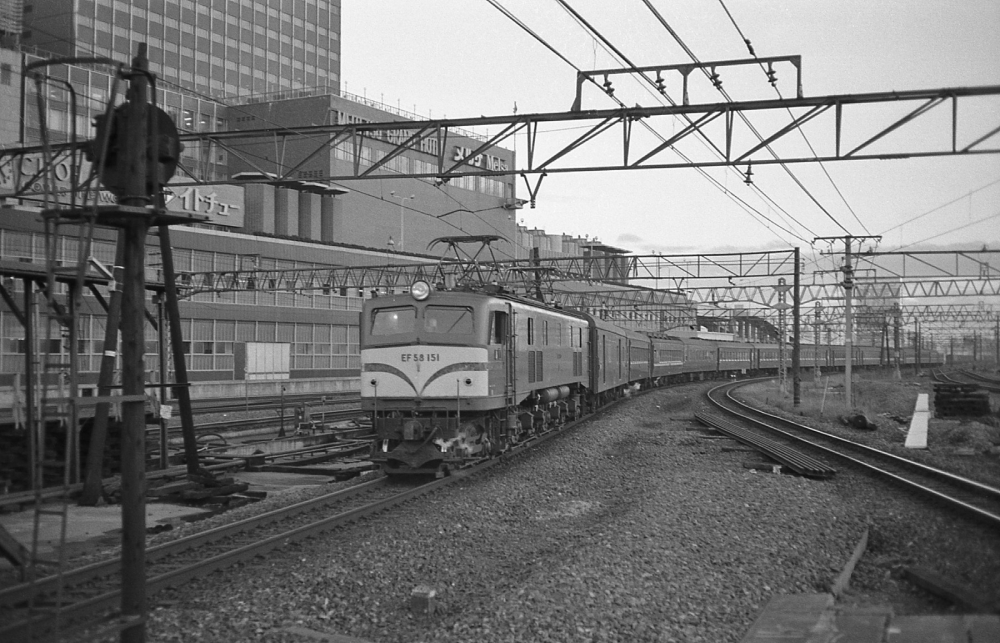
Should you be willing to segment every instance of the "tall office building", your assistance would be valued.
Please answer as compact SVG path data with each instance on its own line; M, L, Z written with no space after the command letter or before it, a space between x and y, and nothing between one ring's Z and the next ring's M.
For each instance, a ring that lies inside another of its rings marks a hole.
M220 98L307 88L326 88L336 94L340 78L340 0L23 0L23 44L64 56L102 56L128 62L141 41L148 44L151 70L167 83Z
M17 43L20 40L22 0L0 0L0 47Z

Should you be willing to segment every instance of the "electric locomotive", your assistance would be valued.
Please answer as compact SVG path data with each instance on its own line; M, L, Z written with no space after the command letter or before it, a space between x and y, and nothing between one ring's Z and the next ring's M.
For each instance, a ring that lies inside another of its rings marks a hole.
M425 281L416 282L407 294L384 296L366 301L361 316L361 407L372 414L375 435L370 458L390 474L415 473L443 473L470 461L495 455L543 430L581 415L590 370L588 317L580 313L553 309L508 295L496 287L482 291L452 290L434 291Z
M470 289L436 290L420 280L405 294L376 297L365 302L360 319L362 409L371 414L375 436L370 457L388 474L444 474L472 461L492 457L544 431L586 414L634 390L670 382L778 372L778 353L775 346L636 333L580 311L558 309L512 295L495 285ZM843 348L824 348L825 355L807 353L803 365L843 366ZM877 365L877 348L856 350L858 366Z

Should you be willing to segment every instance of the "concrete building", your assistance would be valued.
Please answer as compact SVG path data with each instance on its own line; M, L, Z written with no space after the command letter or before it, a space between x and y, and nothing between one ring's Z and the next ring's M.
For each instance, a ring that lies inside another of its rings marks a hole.
M62 56L97 56L129 61L142 41L148 44L151 68L164 83L219 98L305 88L324 87L336 93L340 85L340 0L24 0L22 44Z
M24 40L0 51L0 97L7 108L0 115L0 144L11 148L39 143L43 124L52 143L93 138L93 118L104 111L109 100L122 101L123 82L116 85L112 65L46 65L42 94L22 75L26 65L61 55L100 55L128 65L140 42L148 42L151 70L158 76L157 101L183 132L253 129L315 123L344 124L420 118L383 104L339 93L339 2L311 0L236 2L173 0L39 0L24 3ZM391 179L398 173L425 173L441 151L449 158L479 146L473 133L451 140L456 149L414 149L393 159L378 178L340 186L320 179L353 163L376 163L397 140L391 131L356 148L332 147L311 158L292 181L258 180L284 171L315 149L314 140L290 144L281 162L264 152L252 165L245 160L257 152L247 143L240 154L186 144L177 175L210 180L213 184L169 187L167 208L209 217L205 223L179 226L171 239L178 273L293 269L433 261L427 245L438 236L495 234L512 241L516 236L514 179L470 176L440 184L432 179ZM252 291L207 293L182 301L181 312L189 378L195 395L202 397L265 394L284 388L290 393L351 389L357 381L357 313L365 294L332 287L329 292L287 293L259 287ZM45 189L38 177L41 155L0 158L0 266L5 290L19 303L25 294L20 268L44 263L45 233L39 216ZM14 384L25 369L25 330L5 299L0 305L0 403L12 400ZM105 315L89 292L80 311L80 376L87 390L96 382ZM282 370L264 378L239 365L249 346L284 344L290 356ZM86 176L87 161L66 156L54 167L54 191L69 193L74 166ZM114 262L114 232L97 230L91 254L107 266ZM157 239L151 234L146 265L148 281L159 281L160 262ZM60 262L74 262L77 239L63 235L54 241ZM157 380L155 341L145 355L151 385ZM225 184L231 176L257 172L258 182L251 185ZM489 154L513 166L513 152L494 147ZM515 256L517 244L498 244L499 256ZM61 342L51 350L67 352Z

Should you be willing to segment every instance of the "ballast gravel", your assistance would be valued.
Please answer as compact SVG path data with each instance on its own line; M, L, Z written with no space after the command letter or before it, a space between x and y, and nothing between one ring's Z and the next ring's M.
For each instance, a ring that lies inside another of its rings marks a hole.
M772 595L828 591L867 527L871 529L870 547L857 570L849 601L888 601L900 612L944 611L948 608L899 579L902 564L924 564L976 585L991 601L1000 601L1000 543L995 535L857 474L843 473L826 482L744 468L762 458L727 439L712 437L692 420L700 388L659 390L627 401L525 455L394 510L327 534L153 597L147 634L150 641L236 641L507 642L540 641L737 642ZM435 613L428 615L411 611L411 592L420 585L434 589Z

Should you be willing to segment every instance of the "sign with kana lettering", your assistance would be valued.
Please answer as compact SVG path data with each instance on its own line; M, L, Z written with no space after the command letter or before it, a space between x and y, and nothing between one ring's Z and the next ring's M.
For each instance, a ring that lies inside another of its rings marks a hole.
M228 227L244 227L244 187L231 185L189 185L187 186L168 186L165 190L167 210L210 217L203 223Z
M94 193L80 184L85 183L91 170L91 163L78 155L58 154L50 165L44 164L41 154L11 155L0 159L0 197L13 197L35 202L43 202L47 191L53 203L69 204L74 190L77 203L93 203ZM244 226L244 187L232 185L171 186L164 187L167 210L208 216L207 224L238 228ZM97 196L99 203L108 205L117 203L116 195L107 190L100 190ZM78 184L75 190L73 186L74 170ZM48 184L43 175L48 172Z

